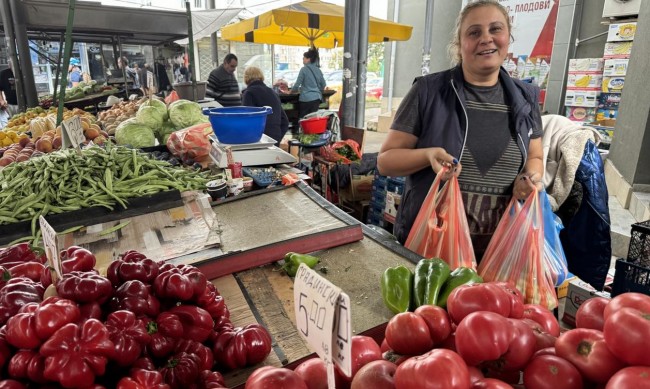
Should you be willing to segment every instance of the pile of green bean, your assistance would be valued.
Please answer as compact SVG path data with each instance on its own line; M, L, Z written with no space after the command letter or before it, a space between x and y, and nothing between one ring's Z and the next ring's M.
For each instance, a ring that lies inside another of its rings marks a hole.
M139 150L109 145L105 148L93 147L78 151L71 149L55 152L23 162L11 164L0 171L0 224L6 224L32 220L32 234L35 235L38 216L72 211L95 206L100 206L113 210L117 203L126 209L129 198L140 197L164 191L176 189L183 191L203 188L210 179L208 174L180 167L175 167L164 161L154 160Z

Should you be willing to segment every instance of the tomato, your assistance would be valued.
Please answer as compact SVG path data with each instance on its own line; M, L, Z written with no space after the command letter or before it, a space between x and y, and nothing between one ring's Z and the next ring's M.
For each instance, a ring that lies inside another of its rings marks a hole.
M650 366L650 353L648 353L648 336L650 333L650 314L642 312L636 309L623 307L618 310L609 316L605 323L603 332L606 343L610 351L622 361L630 365Z
M563 333L558 339L555 346L557 355L569 361L579 370L583 377L596 383L605 383L617 371L625 366L607 347L603 333L599 331L591 329L578 328Z
M407 360L398 367L394 376L396 389L409 389L413 388L424 389L468 389L470 385L469 373L467 366L461 357L457 354L449 350L443 349L435 349L423 355L414 357Z
M646 366L630 366L632 367L627 367L619 371L615 374L612 377L607 383L606 389L650 389L650 367Z
M462 285L452 291L448 298L447 304L447 308L450 317L454 323L459 324L463 318L473 312L482 311L488 311L496 313L504 317L509 317L511 308L511 297L503 288L493 283L486 283L482 284Z
M389 346L387 341L385 337L384 338L380 346L380 350L384 353L391 350L390 346Z
M327 389L328 387L326 365L322 359L316 357L303 362L294 369L294 372L300 376L306 384L309 389Z
M511 326L506 318L494 312L480 311L471 313L460 322L456 331L456 347L458 352L469 366L475 366L484 361L489 361L498 359L507 351L510 344L512 331Z
M369 363L362 367L357 373L352 380L351 389L366 389L370 388L377 389L395 389L394 377L397 367L395 364L385 360L377 360Z
M356 335L351 338L351 354L352 358L351 363L351 376L346 376L336 365L335 370L337 374L337 388L342 387L348 387L352 379L363 366L373 361L380 360L382 359L382 354L379 346L372 337Z
M576 315L576 328L589 328L601 331L603 330L604 322L604 310L610 300L604 297L597 296L589 299L582 304L578 309Z
M492 378L484 378L473 383L470 389L514 389L511 385L500 380Z
M540 324L530 319L523 319L521 320L531 328L536 339L535 351L537 351L545 348L554 347L557 337L554 336L547 333Z
M491 363L494 367L504 371L518 371L525 367L535 351L536 339L531 328L519 319L507 319L511 327L510 332L511 336L507 352L496 361Z
M609 316L621 308L625 307L638 309L640 311L646 313L650 313L650 296L639 293L630 292L628 293L624 293L613 298L607 305L603 313L605 321L607 320Z
M269 366L264 366L254 371L248 378L245 384L245 389L267 389L271 388L282 389L308 389L306 384L299 375L293 371L288 369Z
M525 368L523 377L525 389L583 389L583 382L581 374L575 366L565 359L551 355L542 355L533 359Z
M387 351L382 354L382 359L386 360L398 366L406 360L412 356L398 354L394 352L391 350Z
M481 370L474 366L468 366L468 369L470 381L471 384L484 378L485 378Z
M558 355L556 353L555 347L548 347L536 351L531 359L531 360L536 358L537 357L543 355L550 355L554 356Z
M447 339L451 333L451 324L448 313L441 307L430 305L424 305L417 308L414 312L417 315L423 318L427 325L434 346L438 345Z
M551 311L544 307L536 304L525 304L524 307L523 317L530 319L540 324L545 331L550 334L556 337L560 336L560 327L558 322L554 315Z
M392 350L400 354L413 355L419 355L431 349L434 345L428 325L424 318L412 312L406 312L397 314L391 318L386 327L385 336L388 344Z
M524 304L524 299L522 294L512 282L499 281L494 283L508 293L511 302L510 311L509 317L519 319L523 318Z

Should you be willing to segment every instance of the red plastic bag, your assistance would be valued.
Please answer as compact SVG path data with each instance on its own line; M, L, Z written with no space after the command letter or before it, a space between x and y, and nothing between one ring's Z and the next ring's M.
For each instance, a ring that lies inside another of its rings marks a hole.
M180 99L180 98L175 90L172 90L170 94L166 97L165 96L164 102L168 105Z
M440 186L442 173L435 176L436 177L410 231L404 246L426 258L440 258L447 262L452 270L458 267L465 267L476 269L476 261L457 177L453 177L443 185L442 189L438 190Z
M167 146L171 153L180 158L184 163L195 162L202 162L208 160L211 147L209 139L209 135L213 132L210 123L200 123L190 127L171 133L167 142Z
M362 155L359 144L355 141L351 139L336 142L331 145L324 146L320 148L320 155L327 160L331 162L340 162L345 164L349 164L352 162L356 162L361 161Z
M522 293L526 303L537 304L544 306L552 310L558 305L553 272L544 259L544 230L543 215L538 192L534 189L523 204L513 197L494 233L479 266L479 274L487 281L512 281Z

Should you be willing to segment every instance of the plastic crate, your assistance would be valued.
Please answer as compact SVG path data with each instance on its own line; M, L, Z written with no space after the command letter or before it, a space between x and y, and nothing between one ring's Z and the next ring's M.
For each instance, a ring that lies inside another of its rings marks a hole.
M627 292L635 292L650 295L650 260L640 261L633 263L620 259L616 261L615 269L616 269L611 293L612 297Z
M632 224L630 241L627 259L628 262L635 262L640 260L650 262L650 220L643 222Z

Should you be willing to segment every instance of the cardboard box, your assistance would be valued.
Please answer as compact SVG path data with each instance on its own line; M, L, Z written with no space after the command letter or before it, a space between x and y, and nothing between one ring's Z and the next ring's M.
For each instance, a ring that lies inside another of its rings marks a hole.
M567 88L575 89L576 88L583 89L600 90L602 85L603 76L600 74L576 73L570 73L567 78Z
M605 45L604 54L604 58L628 58L631 54L632 47L633 43L632 41L628 41L624 42L607 42Z
M576 277L569 282L566 296L564 312L561 321L569 325L575 326L575 318L578 308L587 300L594 297L599 296L610 298L609 293L596 291L592 286Z
M598 106L598 97L601 92L595 91L589 91L567 90L566 93L564 105L568 106L589 107L594 108Z
M570 59L568 71L571 72L596 72L598 73L603 71L604 59L600 58L582 58L580 59Z
M577 277L572 275L571 277L567 277L560 286L556 287L556 291L558 299L564 298L567 296L568 290L568 286L571 281L577 279Z
M620 77L603 77L603 81L601 91L607 93L622 93L624 87L625 79L624 77Z
M351 202L368 201L371 199L373 179L375 177L372 175L353 175L349 186L341 189L340 196L342 200Z
M613 108L609 108L605 109L598 108L596 112L596 119L597 121L601 121L607 119L616 120L617 118L618 113L618 109Z
M397 211L401 202L402 195L392 192L386 192L386 201L384 211L384 219L389 222L394 224L397 215Z
M629 60L630 59L606 59L604 65L603 76L607 76L611 77L616 76L626 76Z
M582 107L565 107L566 110L565 115L568 118L573 121L582 122L593 122L596 118L596 108Z
M598 99L598 108L603 109L618 109L620 102L621 98L621 94L617 93L601 93Z
M636 32L637 22L626 22L624 23L620 23L610 24L608 30L607 41L610 42L630 41L634 40L634 37Z

